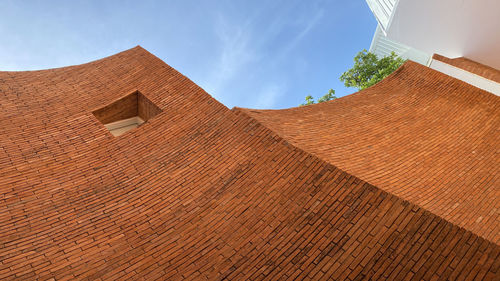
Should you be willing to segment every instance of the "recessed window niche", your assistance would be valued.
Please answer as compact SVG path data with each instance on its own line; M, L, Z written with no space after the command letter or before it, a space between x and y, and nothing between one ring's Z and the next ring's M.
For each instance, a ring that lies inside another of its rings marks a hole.
M113 136L119 136L128 131L140 126L161 112L161 109L141 93L136 91L112 103L92 112L95 117L108 129Z

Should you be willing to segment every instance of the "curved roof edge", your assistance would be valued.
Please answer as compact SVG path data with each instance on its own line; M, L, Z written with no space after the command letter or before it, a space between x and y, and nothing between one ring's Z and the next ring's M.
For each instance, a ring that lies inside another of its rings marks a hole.
M9 74L30 73L41 72L49 72L59 70L65 70L78 67L83 67L92 64L108 60L115 57L131 52L140 51L148 54L152 56L157 57L142 47L143 46L138 45L137 46L103 57L80 63L70 65L66 65L58 67L40 69L26 70L0 70L0 74L6 73Z
M495 153L486 147L495 146L495 128L491 127L492 118L500 121L499 111L500 100L497 96L417 63L408 61L397 70L378 84L353 94L330 101L316 104L285 109L265 110L234 107L233 111L248 115L295 145L358 177L390 193L424 208L449 221L498 244L500 240L498 219L491 210L499 207L499 199L489 200L495 197L494 182L479 179L499 172L495 164ZM474 159L467 155L456 158L445 157L440 149L444 146L455 147L458 156L475 148L481 152L473 151ZM465 193L470 197L452 199L455 189L468 182ZM468 144L456 147L459 136L473 140ZM458 163L455 171L449 170L451 163ZM463 118L473 123L464 127ZM474 187L478 181L483 182L481 187ZM470 169L479 165L483 170ZM425 188L433 185L432 193ZM455 130L464 135L454 135ZM469 130L472 128L481 128L481 130ZM449 137L445 142L441 137Z

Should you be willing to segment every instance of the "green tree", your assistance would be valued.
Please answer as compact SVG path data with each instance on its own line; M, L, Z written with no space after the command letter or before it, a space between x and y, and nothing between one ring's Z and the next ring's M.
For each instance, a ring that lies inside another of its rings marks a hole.
M319 98L317 102L319 103L332 100L337 98L335 95L335 90L331 89L330 89L328 93ZM300 106L302 106L314 104L316 103L314 99L311 95L307 95L305 99L305 103L300 104Z
M331 89L330 89L328 93L318 99L318 103L319 103L332 100L338 98L335 95L335 90Z
M346 87L355 87L361 90L369 87L377 83L389 75L402 65L405 61L393 52L390 55L380 59L374 54L369 52L365 49L357 54L354 59L354 66L350 69L341 75L340 80L344 83Z
M311 95L307 95L305 98L305 103L300 104L300 106L310 105L315 103L314 99Z

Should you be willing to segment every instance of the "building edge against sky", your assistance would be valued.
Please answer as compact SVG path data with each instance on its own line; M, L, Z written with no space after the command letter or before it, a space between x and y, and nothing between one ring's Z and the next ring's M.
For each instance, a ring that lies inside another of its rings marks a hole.
M409 59L424 65L428 65L431 59L431 55L416 49L403 44L397 42L388 38L383 32L382 27L378 25L374 34L371 45L369 51L375 54L380 58L388 56L393 52L399 56L405 59Z
M500 69L500 57L498 53L500 42L499 30L500 26L500 18L497 13L500 9L500 1L492 0L466 0L462 1L450 0L442 0L438 1L430 0L413 1L407 0L366 0L378 22L382 32L389 39L424 52L430 54L436 53L450 58L465 57L496 69Z

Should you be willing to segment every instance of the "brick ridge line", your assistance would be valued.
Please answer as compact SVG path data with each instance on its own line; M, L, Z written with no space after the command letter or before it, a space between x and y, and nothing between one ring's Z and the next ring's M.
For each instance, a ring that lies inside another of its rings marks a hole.
M303 152L317 159L327 165L330 165L336 169L364 182L365 182L389 196L392 196L403 202L406 202L412 206L415 206L434 216L435 216L448 223L463 230L489 242L491 244L497 247L500 247L500 245L489 239L470 230L458 225L439 215L418 204L414 203L399 196L393 193L379 187L362 178L336 166L334 163L331 163L311 152L306 151L303 149L291 143L282 137L273 130L266 126L246 112L241 108L235 107L231 110L237 114L241 114L246 117L251 119L270 133L270 136L275 136L279 141L283 141L284 144L293 147L299 151Z

